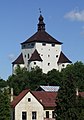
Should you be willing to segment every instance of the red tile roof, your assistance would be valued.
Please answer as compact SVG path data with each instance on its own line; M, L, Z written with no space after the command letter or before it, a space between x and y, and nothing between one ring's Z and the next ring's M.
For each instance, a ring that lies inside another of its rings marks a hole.
M47 33L48 32L43 31L39 31L37 32L32 36L24 42L20 44L22 44L22 45L27 43L36 42L42 42L49 43L62 44L62 43L57 40Z
M52 92L38 91L31 91L28 89L25 90L23 90L11 103L11 107L13 107L14 108L23 98L28 92L32 92L30 93L42 104L44 108L49 108L47 107L51 108L54 108L56 105L55 100L56 102L57 92ZM83 98L84 96L84 92L79 92L79 96L80 94Z
M56 106L55 102L57 94L56 92L51 92L39 91L35 91L31 93L35 94L34 95L38 100L39 101L42 103L45 108L48 107L55 107Z
M24 64L24 62L23 57L22 52L14 62L11 63L13 64Z
M32 91L32 92L28 89L23 91L15 98L15 100L11 102L11 106L14 107L20 102L20 99L21 101L23 97L29 92L31 92L32 95L42 104L44 108L47 107L55 107L56 106L55 101L57 94L56 92L52 92L38 91Z
M84 92L79 92L79 95L83 97L84 97Z
M72 63L63 53L61 50L60 56L58 62L59 63Z
M32 55L29 60L30 61L42 61L42 60L37 50L35 49L34 53Z

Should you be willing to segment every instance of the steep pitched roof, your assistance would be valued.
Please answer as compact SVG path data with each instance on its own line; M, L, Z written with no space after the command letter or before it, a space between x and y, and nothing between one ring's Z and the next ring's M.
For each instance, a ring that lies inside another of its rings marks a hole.
M60 56L58 62L59 63L72 63L63 53L61 50Z
M42 61L42 60L37 50L35 48L35 50L29 60L30 61Z
M45 31L45 23L43 21L44 19L42 15L40 15L39 20L38 27L38 31L28 39L26 41L20 44L24 44L34 42L44 42L49 43L62 44L62 43L57 40L50 35Z
M24 64L24 62L23 57L22 52L14 62L11 63L13 64Z
M48 32L43 31L39 31L37 32L32 36L24 42L20 44L24 44L34 42L42 42L49 43L62 44L62 43L57 40L47 33Z
M32 93L28 88L27 90L23 90L15 99L15 100L11 102L11 106L14 108L23 98L28 92L31 92L31 93L43 106L44 107L55 107L56 106L55 101L57 94L56 92L52 92L38 91L32 91Z

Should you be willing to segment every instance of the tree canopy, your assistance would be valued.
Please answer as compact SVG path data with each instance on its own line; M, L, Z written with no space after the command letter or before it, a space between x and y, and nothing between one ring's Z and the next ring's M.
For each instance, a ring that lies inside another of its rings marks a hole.
M69 65L60 72L55 69L54 69L50 71L46 74L42 72L42 69L38 68L40 67L37 67L31 71L30 72L28 71L24 68L22 69L19 65L15 72L16 73L10 76L9 77L7 81L7 83L9 86L14 88L14 92L16 96L17 95L24 89L28 88L32 90L34 90L38 87L40 86L38 85L50 85L61 86L62 84L62 82L64 79L65 81L67 77L71 75L73 76L74 80L75 87L78 87L80 91L84 91L84 65L82 62L76 62L76 63Z
M66 80L62 80L62 85L61 85L59 90L58 92L58 96L56 100L56 108L55 110L56 120L83 120L84 118L84 98L80 97L82 96L77 96L76 93L76 87L74 81L74 79L72 75L69 75L67 79Z
M6 90L2 91L0 89L0 120L10 120L10 100L9 95Z

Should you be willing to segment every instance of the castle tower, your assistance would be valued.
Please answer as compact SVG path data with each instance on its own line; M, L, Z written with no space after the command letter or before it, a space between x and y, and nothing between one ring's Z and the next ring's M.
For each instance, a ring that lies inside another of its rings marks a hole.
M45 25L43 16L40 13L39 20L38 18L39 22L37 25L38 29L37 27L37 32L25 41L21 43L21 53L17 59L13 62L12 61L13 67L13 69L14 71L18 64L19 65L22 67L26 67L28 71L31 71L31 69L36 67L37 66L41 68L43 72L43 73L47 73L49 71L53 69L57 69L57 70L61 71L61 69L66 67L67 65L71 63L71 61L66 57L62 51L62 43L54 38L45 31Z

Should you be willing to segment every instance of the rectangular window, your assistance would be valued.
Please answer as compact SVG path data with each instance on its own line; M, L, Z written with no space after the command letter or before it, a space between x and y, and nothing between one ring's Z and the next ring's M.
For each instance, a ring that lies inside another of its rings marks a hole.
M52 47L56 46L54 45L56 44L52 43Z
M35 44L36 43L31 43L32 48Z
M43 46L46 46L46 43L42 43Z
M36 111L32 112L32 120L36 120L37 118Z
M22 112L22 120L27 120L27 112Z
M52 111L52 118L55 118L55 113L56 112Z
M46 118L49 118L49 111L46 111Z

